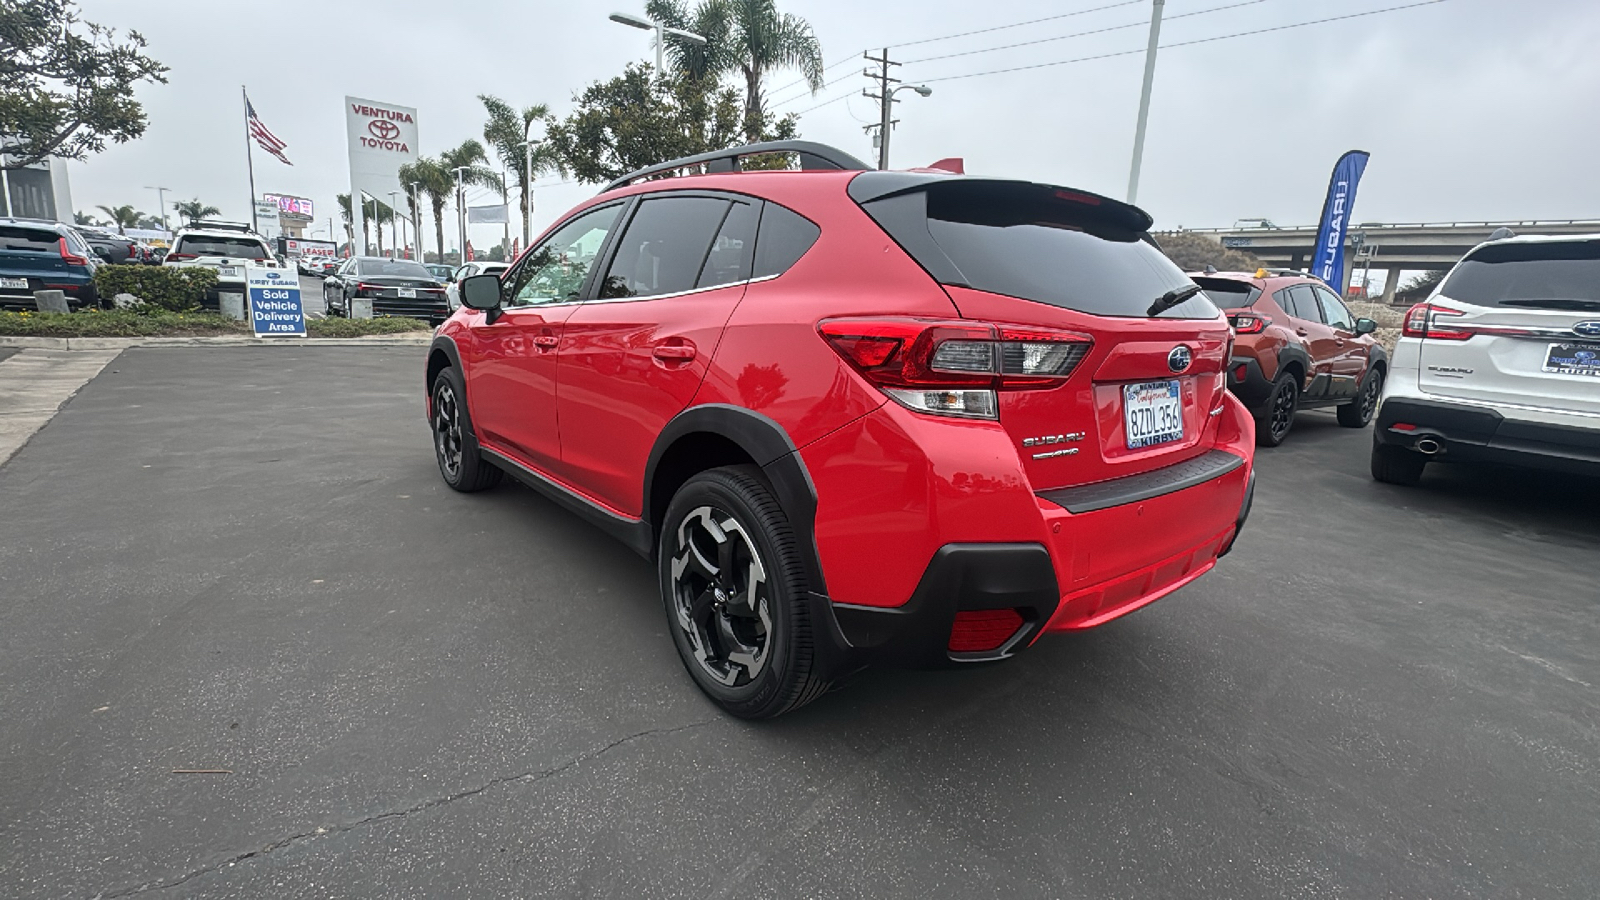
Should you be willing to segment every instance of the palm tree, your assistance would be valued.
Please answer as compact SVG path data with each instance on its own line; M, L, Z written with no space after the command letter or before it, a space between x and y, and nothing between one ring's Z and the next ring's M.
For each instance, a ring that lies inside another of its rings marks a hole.
M418 192L426 196L429 200L435 225L438 260L442 263L444 259L443 209L454 192L454 176L435 159L427 157L420 157L416 163L402 165L397 172L402 185L416 184Z
M127 227L136 227L143 214L139 212L131 205L126 205L115 207L110 207L98 204L97 208L103 211L110 220L109 224L115 224L119 233L125 235Z
M175 211L191 225L207 217L219 215L221 211L216 207L205 204L196 198L190 201L180 201L173 204Z
M82 211L76 211L74 214L74 224L81 226L96 227L100 225L100 221L88 214Z
M695 32L708 39L702 48L669 35L667 47L676 69L687 78L703 80L738 73L745 81L745 137L752 142L759 140L767 121L762 81L768 72L784 69L797 69L814 95L825 85L823 59L820 45L809 23L794 14L779 14L774 0L705 0L691 13L682 0L649 0L646 13L657 22Z
M518 111L499 98L487 94L478 96L488 115L483 134L485 139L507 170L514 173L520 194L520 207L523 218L523 245L531 238L531 218L533 206L531 177L548 172L565 175L565 170L548 140L533 141L531 130L535 123L549 120L549 107L544 104L536 104ZM522 145L531 141L531 148Z
M352 256L354 254L354 239L352 223L353 219L350 198L350 194L337 194L336 199L347 236L347 242L351 247ZM363 240L365 244L365 220Z

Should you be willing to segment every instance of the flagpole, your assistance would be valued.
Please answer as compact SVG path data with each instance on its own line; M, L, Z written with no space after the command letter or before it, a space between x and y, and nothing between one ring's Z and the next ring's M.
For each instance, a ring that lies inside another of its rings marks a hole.
M250 198L249 207L251 211L252 230L259 233L259 225L255 208L255 191L253 171L253 160L252 137L250 132L249 109L249 102L245 86L241 85L241 90L246 112L246 124L247 166L249 177L249 186Z

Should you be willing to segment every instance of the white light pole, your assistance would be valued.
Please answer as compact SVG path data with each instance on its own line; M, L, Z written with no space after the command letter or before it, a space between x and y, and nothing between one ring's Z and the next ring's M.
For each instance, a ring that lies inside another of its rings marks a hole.
M417 251L417 261L422 263L424 256L421 241L420 218L420 204L417 189L421 182L412 182L407 185L410 195L412 218L412 225L414 237L418 244Z
M388 194L391 198L391 228L395 246L392 249L391 258L400 258L398 254L401 241L398 223L396 197L403 193L400 191L389 191Z
M457 181L457 207L458 213L459 255L461 264L466 262L467 246L467 219L464 201L464 173L468 171L468 167L458 167L454 169Z
M1147 121L1157 54L1161 22L1165 0L1153 0L1153 9L1138 117L1128 193L1128 204L1136 203L1142 156L1146 135Z
M656 32L656 74L660 77L664 67L664 37L669 34L698 45L706 44L706 38L698 34L681 29L675 28L641 17L625 13L617 12L610 15L609 20L632 27Z
M146 188L158 191L158 206L161 211L162 230L170 232L164 202L164 192L169 189L162 186L146 186Z
M879 164L880 171L888 169L890 134L893 125L892 116L892 104L899 101L893 100L894 95L903 90L913 90L924 98L931 96L932 89L924 85L901 85L887 91L882 101L880 129Z

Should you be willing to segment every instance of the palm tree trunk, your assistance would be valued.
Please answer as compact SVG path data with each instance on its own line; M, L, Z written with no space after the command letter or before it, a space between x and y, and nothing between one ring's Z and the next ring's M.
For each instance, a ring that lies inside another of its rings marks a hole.
M441 264L445 264L443 222L442 217L444 205L444 198L435 195L432 199L433 214L436 233L437 261Z
M523 220L522 246L525 248L531 239L531 221L532 205L531 186L525 179L522 184L521 209Z
M763 72L759 66L752 66L745 69L747 88L744 128L746 140L751 143L759 141L764 113L761 87Z

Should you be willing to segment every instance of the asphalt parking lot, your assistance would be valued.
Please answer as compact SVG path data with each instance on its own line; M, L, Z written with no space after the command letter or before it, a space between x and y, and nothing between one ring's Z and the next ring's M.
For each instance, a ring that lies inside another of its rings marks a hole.
M720 716L680 669L648 563L528 490L509 485L476 497L452 494L437 477L424 421L419 348L228 347L128 350L0 469L0 891L8 897L1086 897L1589 898L1600 895L1600 541L1600 483L1544 475L1436 467L1415 490L1376 485L1366 476L1368 434L1337 428L1330 414L1304 414L1285 447L1261 452L1256 510L1236 552L1196 585L1094 633L1051 637L1011 664L953 672L869 672L797 714L757 725Z

